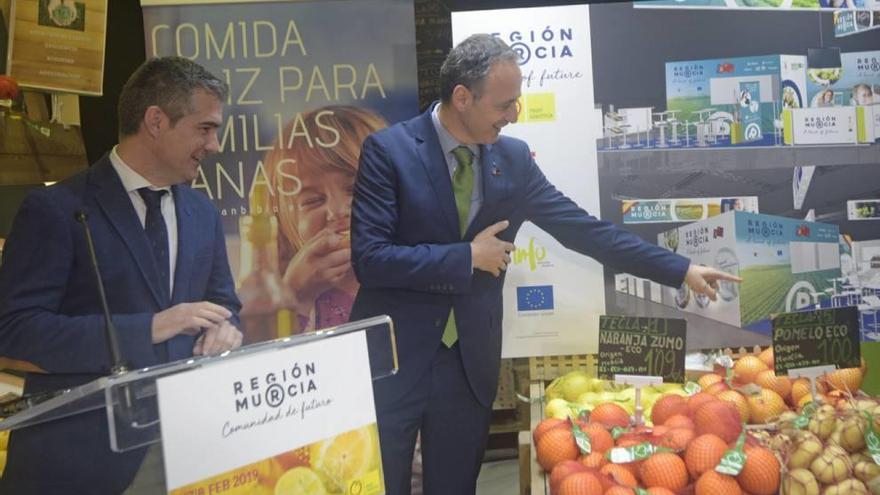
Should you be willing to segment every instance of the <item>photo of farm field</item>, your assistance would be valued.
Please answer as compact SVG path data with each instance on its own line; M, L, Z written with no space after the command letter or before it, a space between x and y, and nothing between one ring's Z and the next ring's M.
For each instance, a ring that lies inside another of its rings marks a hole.
M740 291L741 297L740 306L742 313L742 326L745 327L761 320L766 319L768 315L786 312L786 299L792 286L799 281L804 281L813 286L814 290L805 292L822 293L826 288L833 287L830 279L836 276L835 270L826 270L806 273L792 274L788 265L755 265L742 268L739 275L743 278Z

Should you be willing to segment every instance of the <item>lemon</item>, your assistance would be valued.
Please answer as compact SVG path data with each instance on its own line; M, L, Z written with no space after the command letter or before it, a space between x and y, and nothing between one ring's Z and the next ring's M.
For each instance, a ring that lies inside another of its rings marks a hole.
M377 466L378 454L378 442L375 425L365 427L350 431L316 444L312 445L310 454L312 465L318 473L329 482L327 488L333 491L344 491L350 481L361 478Z
M326 495L327 492L319 476L309 468L303 467L297 467L286 472L279 478L274 490L274 495Z

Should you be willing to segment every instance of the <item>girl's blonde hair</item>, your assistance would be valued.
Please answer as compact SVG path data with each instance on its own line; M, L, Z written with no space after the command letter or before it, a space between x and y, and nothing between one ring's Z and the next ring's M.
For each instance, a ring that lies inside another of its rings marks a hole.
M297 187L296 180L289 177L306 173L340 172L353 177L357 174L361 145L370 134L387 126L383 118L367 109L353 106L326 106L302 114L301 118L290 121L265 157L264 166L274 194L271 195L272 211L276 211L281 235L279 239L279 260L283 267L304 244L297 228L298 210L294 205L297 195L284 194L280 191L295 191ZM289 138L293 132L298 133L291 147L287 147ZM278 164L284 160L283 167Z

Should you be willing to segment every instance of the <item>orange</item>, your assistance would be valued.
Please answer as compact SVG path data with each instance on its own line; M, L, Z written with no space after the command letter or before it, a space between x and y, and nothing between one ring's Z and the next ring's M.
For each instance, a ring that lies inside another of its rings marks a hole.
M826 382L832 389L855 394L861 388L863 377L860 368L847 368L834 371L826 375Z
M583 429L590 439L591 447L591 451L594 452L604 453L613 447L613 439L610 433L600 424L591 422Z
M689 428L672 428L663 436L660 442L660 445L677 451L681 451L685 450L690 442L695 436L694 430Z
M674 492L666 488L662 487L654 487L647 489L647 491L650 495L676 495Z
M625 428L629 426L630 422L630 417L628 412L620 406L611 402L606 402L598 405L590 412L590 423L599 423L607 429L610 429L616 426Z
M782 397L777 393L763 387L759 394L747 396L751 424L765 424L777 418L784 412L788 410Z
M644 460L640 469L640 477L645 487L664 487L676 492L684 488L688 482L688 473L684 462L678 455L667 452L659 452Z
M563 428L570 428L570 422L566 419L552 418L548 418L541 421L535 428L533 432L533 443L538 444L542 435L551 429L562 427Z
M552 493L557 493L560 484L568 476L577 472L584 472L588 469L576 460L564 460L557 464L550 473L549 482Z
M737 481L733 477L719 473L713 470L709 470L702 474L696 483L695 490L695 495L741 495L742 491Z
M740 415L740 418L743 423L748 423L750 418L750 412L747 399L739 392L734 390L729 390L718 394L717 398L723 402L732 403L736 408Z
M807 394L803 395L800 399L795 406L795 408L799 413L804 406L809 402L813 402L813 398L811 394L807 393ZM826 402L824 399L822 402ZM820 397L822 397L821 394Z
M585 472L578 472L570 475L563 480L560 484L558 494L561 495L601 495L604 491L603 487L597 476L591 473Z
M714 470L723 455L728 449L726 442L716 435L712 434L705 434L699 436L692 440L688 446L684 457L687 469L692 477L696 480L703 473L709 470Z
M631 487L617 486L613 486L604 492L604 495L634 495L634 491Z
M762 351L758 356L759 359L771 369L774 369L774 352L773 347L769 347Z
M745 447L746 459L743 469L737 477L740 486L745 490L756 495L773 495L778 493L780 482L780 464L776 457L770 450L760 446L750 447Z
M627 470L632 475L634 479L639 480L639 474L640 468L643 462L644 461L639 461L635 462L618 464L617 465Z
M772 390L778 394L784 399L786 399L791 395L792 384L790 379L786 376L777 376L773 370L767 370L759 373L754 382L764 388Z
M710 394L716 396L720 393L731 389L727 384L728 383L721 381L723 382L718 382L711 385L708 388L704 389L705 392Z
M651 432L651 436L655 438L660 438L664 436L670 429L670 427L665 425L653 425Z
M536 453L537 461L545 471L551 472L554 466L563 460L573 460L578 457L579 451L571 431L560 428L556 428L548 431L541 437L541 441L536 445Z
M583 455L579 458L579 462L585 467L598 470L609 462L604 455L604 453L595 452L591 452L591 453Z
M663 424L664 425L670 428L685 428L694 429L695 427L692 419L687 416L681 414L677 414L668 418Z
M798 378L792 381L792 387L790 395L790 404L796 405L799 403L802 397L811 393L810 382L808 378ZM818 388L816 392L819 392Z
M635 476L631 472L630 470L619 464L607 464L601 468L600 472L611 477L613 481L620 485L633 488L637 487L638 483Z
M709 373L700 377L697 382L701 389L704 390L710 386L715 383L722 382L724 378L720 375L715 373Z
M752 355L748 355L741 358L735 362L734 367L735 376L737 381L744 384L752 383L760 372L770 368L761 360L757 357Z
M696 412L694 418L697 435L702 435L708 433L714 434L718 436L726 442L732 442L738 438L742 430L742 421L736 408L733 404L721 401L716 399L714 402L709 402L701 406Z
M718 401L718 400L715 396L705 392L700 392L688 398L688 403L687 407L690 415L693 416L697 409L707 402Z
M681 396L674 394L663 394L655 402L651 411L651 418L654 425L664 424L668 418L677 414L684 414L687 410L687 399Z

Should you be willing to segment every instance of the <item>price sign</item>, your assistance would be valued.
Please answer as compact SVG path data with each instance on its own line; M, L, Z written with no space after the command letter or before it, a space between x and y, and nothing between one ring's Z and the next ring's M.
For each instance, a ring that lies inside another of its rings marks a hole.
M651 376L658 376L668 383L684 383L684 365L686 346L686 321L682 319L673 319L621 316L600 316L599 335L599 354L598 369L599 377L605 379L613 379L616 374Z
M826 365L832 365L841 368L856 368L860 366L860 355L859 334L860 330L859 313L857 307L845 307L781 314L772 320L775 369L777 375L786 375L789 370Z

